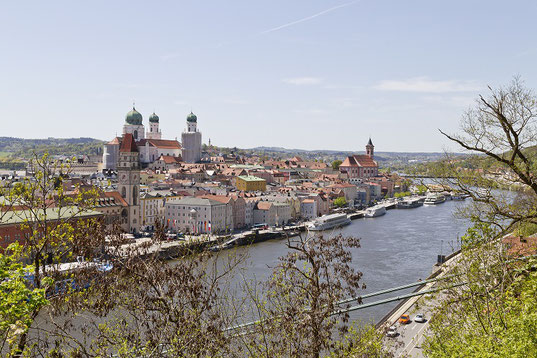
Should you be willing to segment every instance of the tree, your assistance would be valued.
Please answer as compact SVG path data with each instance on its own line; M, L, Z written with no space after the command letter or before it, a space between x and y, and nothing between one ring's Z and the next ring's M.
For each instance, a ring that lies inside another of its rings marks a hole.
M2 186L0 218L3 222L14 221L26 235L20 239L23 246L10 247L14 254L0 256L0 273L7 281L0 279L1 285L10 289L0 291L2 298L0 307L3 354L8 350L17 356L107 356L112 352L125 356L189 356L203 353L207 356L225 355L228 340L222 333L227 321L220 283L232 269L209 270L209 256L202 254L192 259L193 252L186 247L175 251L181 260L171 266L165 262L158 249L165 237L163 227L157 219L157 232L148 243L133 246L121 233L118 221L109 231L92 209L95 205L97 192L93 187L79 185L73 190L65 190L71 168L52 161L46 156L33 159L33 175L20 182ZM82 265L68 273L59 270L61 263L76 261ZM113 260L113 267L102 273L105 260ZM33 264L26 267L17 260Z
M101 247L98 242L104 243L104 237L99 235L100 223L96 218L98 213L92 211L91 207L95 204L93 191L89 190L71 195L65 194L63 186L63 180L69 171L68 167L50 160L45 154L42 158L35 156L30 163L34 172L32 176L26 177L21 181L0 188L3 208L0 208L0 218L3 222L18 225L20 229L19 238L23 244L17 251L18 260L32 264L31 281L31 285L37 290L48 288L51 279L60 275L57 264L83 254L89 259L95 258L95 249ZM18 337L15 351L24 353L28 345L28 330L24 330ZM26 318L29 328L32 321L36 319L45 305L33 305ZM70 293L66 293L54 301L59 302L63 298L68 299Z
M490 97L479 96L475 106L466 112L461 123L462 134L443 134L473 155L462 162L450 154L433 168L434 175L442 178L438 181L444 186L454 186L456 190L470 196L474 200L460 213L472 219L473 225L462 239L460 257L451 283L459 283L463 286L450 289L431 319L430 336L424 345L424 352L430 357L478 357L492 355L502 357L523 357L537 355L537 345L534 332L537 321L535 313L535 283L537 279L534 259L513 259L509 252L510 246L505 244L502 239L506 233L525 232L537 224L537 185L535 179L537 161L535 143L537 136L536 118L537 114L537 98L532 91L524 87L523 83L517 76L508 86L490 90ZM515 193L495 189L505 186L516 187Z
M339 166L343 163L342 162L341 160L334 160L332 163L332 169L335 171L339 170Z
M333 202L334 206L338 207L339 208L345 207L347 204L346 199L343 197L337 197Z
M449 155L437 170L438 176L451 177L449 181L445 180L443 184L455 186L457 190L472 197L474 205L468 210L481 221L490 223L501 229L500 232L507 232L522 222L537 223L537 184L536 175L537 161L535 144L537 139L537 98L532 90L525 88L521 78L515 77L509 86L496 89L490 88L490 97L479 96L475 106L464 114L461 124L462 134L448 134L441 130L442 134L470 153L478 155L477 161L482 163L484 158L488 158L496 164L501 174L494 176L484 170L459 170L457 159ZM501 184L516 185L518 189L518 198L514 204L510 195L491 192Z
M350 249L360 247L359 239L338 235L333 237L315 236L302 236L288 241L289 253L280 259L270 278L263 286L263 294L255 299L259 321L252 329L255 333L244 338L244 345L251 356L282 357L319 357L322 351L336 349L335 331L337 327L343 333L347 332L348 313L340 309L348 306L337 302L350 296L355 297L360 287L360 281L362 274L351 266L352 258Z
M0 251L0 352L4 352L10 355L15 355L20 352L18 343L21 337L27 334L28 330L32 323L34 312L49 303L45 296L45 292L48 286L52 283L49 280L42 288L30 287L28 286L26 277L34 271L31 265L26 266L20 262L22 250L22 247L17 243L13 243L6 249Z

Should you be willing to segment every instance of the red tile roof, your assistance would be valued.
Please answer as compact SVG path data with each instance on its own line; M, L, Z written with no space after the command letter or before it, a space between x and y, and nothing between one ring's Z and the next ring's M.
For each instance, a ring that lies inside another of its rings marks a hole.
M366 155L354 155L346 158L342 164L341 163L340 167L377 167L378 165L373 159Z
M120 152L138 152L138 150L132 134L128 133L126 133L121 143L120 150Z
M272 203L271 202L261 201L257 203L257 209L260 210L270 210Z
M174 164L181 163L181 159L180 157L176 157L170 156L162 155L159 159L164 161L167 164Z
M112 145L119 145L121 141L121 137L115 137L114 139L107 143L107 144Z
M122 206L127 207L128 205L128 204L124 198L122 197L118 191L112 191L108 192L104 192L104 196L114 198L117 203Z
M164 149L181 149L181 146L177 140L173 140L153 139L143 139L138 142L138 145L143 146L147 143L151 146L152 146Z

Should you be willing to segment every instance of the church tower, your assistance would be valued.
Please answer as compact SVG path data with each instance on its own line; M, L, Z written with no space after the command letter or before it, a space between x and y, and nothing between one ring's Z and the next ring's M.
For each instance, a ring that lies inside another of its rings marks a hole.
M369 138L369 140L366 146L366 155L373 159L374 155L374 146L371 140L371 138Z
M161 133L159 129L159 117L153 112L149 118L149 130L146 134L147 139L161 139Z
M141 114L136 110L134 106L132 110L128 112L125 118L125 123L123 129L123 134L132 134L135 141L139 141L145 138L144 128L143 123L143 118Z
M185 163L196 163L201 160L202 138L201 132L197 131L197 116L191 112L187 117L187 130L182 133L182 158Z
M126 133L123 137L119 151L119 156L117 168L118 176L118 190L120 194L125 200L129 206L128 215L129 231L134 233L139 231L140 225L140 205L139 201L140 179L140 165L139 152L135 142L134 136L130 133Z

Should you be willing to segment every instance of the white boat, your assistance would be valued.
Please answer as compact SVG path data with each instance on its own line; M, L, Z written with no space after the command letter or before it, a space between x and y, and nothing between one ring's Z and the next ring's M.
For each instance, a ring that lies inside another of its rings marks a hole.
M447 200L446 199L443 195L435 194L437 195L431 195L427 196L424 202L424 205L436 205L442 203L443 203Z
M421 201L417 198L410 198L397 202L396 207L398 209L402 209L415 208L423 205L423 201Z
M346 214L337 213L339 214L335 214L325 215L318 218L313 221L308 225L308 229L312 231L319 231L326 230L347 225L351 223L351 221Z
M365 210L365 212L364 216L370 218L381 216L385 214L386 214L386 207L384 206L378 205L369 208Z

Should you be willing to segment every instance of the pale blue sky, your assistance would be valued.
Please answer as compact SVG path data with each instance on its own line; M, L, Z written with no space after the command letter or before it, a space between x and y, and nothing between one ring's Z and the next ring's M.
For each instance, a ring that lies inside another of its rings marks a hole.
M461 114L479 93L485 93L487 84L494 86L507 83L518 73L529 87L537 88L537 1L372 1L284 0L250 1L55 1L44 1L3 1L0 5L0 135L32 138L81 136L108 139L121 132L125 114L130 110L133 98L146 123L153 109L160 116L161 128L166 138L179 137L191 108L196 113L204 142L210 137L215 145L244 147L281 146L289 148L362 150L370 134L378 151L441 151L447 143L436 130L456 131Z

